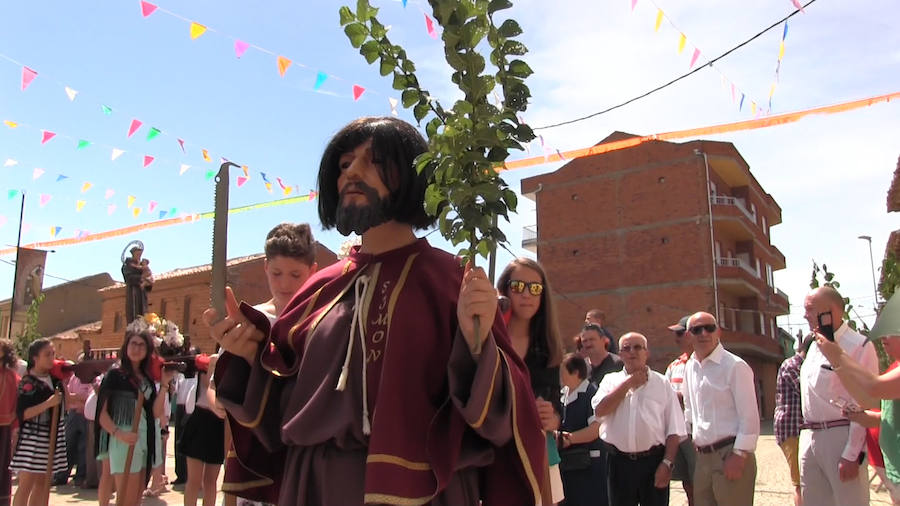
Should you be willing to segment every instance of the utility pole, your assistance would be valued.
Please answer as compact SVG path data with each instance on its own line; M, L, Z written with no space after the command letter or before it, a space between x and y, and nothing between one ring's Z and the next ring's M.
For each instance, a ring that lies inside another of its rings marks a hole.
M16 258L14 268L14 273L12 285L12 295L10 301L10 309L9 322L7 332L7 338L11 341L13 340L12 331L15 312L16 281L18 276L19 258L23 222L25 199L25 192L23 189L21 197L20 213L16 248Z

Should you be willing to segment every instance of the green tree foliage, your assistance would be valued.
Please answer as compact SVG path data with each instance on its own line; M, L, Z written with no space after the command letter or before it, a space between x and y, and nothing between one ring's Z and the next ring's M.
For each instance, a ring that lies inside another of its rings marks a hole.
M388 28L377 20L378 9L365 0L358 0L355 10L346 6L339 8L340 22L351 43L370 64L377 64L382 76L392 76L394 89L400 91L403 108L410 108L420 125L424 122L430 150L418 157L415 163L417 171L426 171L431 175L425 198L426 212L437 217L441 234L455 246L465 243L458 253L469 261L480 255L486 258L495 247L506 242L506 236L497 225L496 216L503 216L508 222L508 212L515 212L517 196L497 173L512 149L520 150L535 137L531 128L520 120L518 113L526 110L530 92L524 81L533 71L521 58L528 50L516 39L523 31L514 19L497 20L498 12L513 6L509 0L428 0L434 19L441 28L445 59L453 70L451 80L464 96L448 108L432 97L419 81L415 65L401 46L392 43L388 37ZM500 106L490 103L491 95L500 97Z
M32 342L43 336L38 332L39 310L40 306L46 297L42 294L39 294L34 298L26 311L26 324L22 333L14 340L14 344L18 357L27 357L28 348Z
M883 261L881 269L882 276L878 288L883 300L888 300L895 293L900 282L900 265L895 254L892 251Z

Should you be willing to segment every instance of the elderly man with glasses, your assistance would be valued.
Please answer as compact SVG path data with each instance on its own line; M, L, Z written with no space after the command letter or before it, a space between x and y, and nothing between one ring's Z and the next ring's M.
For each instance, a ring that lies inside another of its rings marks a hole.
M607 484L609 504L620 506L666 506L669 500L669 485L673 464L680 440L686 435L684 419L677 397L663 375L649 369L647 362L649 351L645 336L632 332L620 337L619 346L625 370L606 374L592 400L595 415L601 423L600 436L609 451Z
M752 505L756 473L755 451L760 429L753 373L749 365L737 356L725 350L720 341L721 331L714 316L705 312L697 312L689 318L687 328L694 339L694 352L687 365L684 384L685 419L692 430L693 441L698 452L694 477L694 504L698 506L711 505L727 505L731 506Z

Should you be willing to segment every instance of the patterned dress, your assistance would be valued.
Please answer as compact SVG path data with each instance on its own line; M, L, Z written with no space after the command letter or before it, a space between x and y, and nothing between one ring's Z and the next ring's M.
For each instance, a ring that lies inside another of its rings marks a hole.
M24 420L24 413L26 409L37 405L45 401L57 391L62 391L61 382L55 378L25 374L18 386L17 414L20 425L20 429L16 449L10 465L12 471L21 472L46 473L48 461L52 408L44 411L34 418ZM56 436L56 443L53 459L53 472L65 472L67 468L65 430L65 409L64 402L59 405L57 410L59 419Z

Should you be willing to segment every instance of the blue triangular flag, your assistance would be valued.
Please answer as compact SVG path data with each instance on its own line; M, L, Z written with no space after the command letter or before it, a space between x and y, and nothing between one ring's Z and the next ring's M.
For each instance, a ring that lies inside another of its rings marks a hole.
M267 178L266 174L264 172L260 172L260 174L262 178L265 182L270 183L270 182Z
M739 106L739 110L742 110L742 106L745 98L745 94L743 92L741 95L741 98Z
M159 212L159 219L163 219L166 216L167 212L168 211L163 210Z
M57 176L56 182L59 182L63 180L68 179L68 176L66 176L61 174Z
M317 73L316 80L314 87L314 91L320 89L328 77L326 73L320 71L320 72Z

